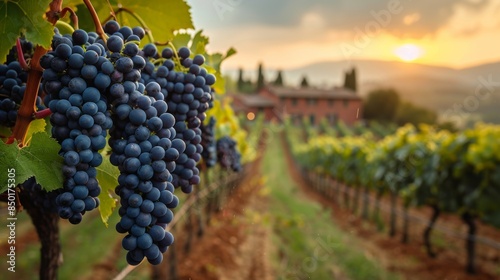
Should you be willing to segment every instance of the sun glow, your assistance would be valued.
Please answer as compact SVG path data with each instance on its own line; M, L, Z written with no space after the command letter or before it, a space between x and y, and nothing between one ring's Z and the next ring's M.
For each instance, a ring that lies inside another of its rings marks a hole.
M402 60L408 62L414 61L422 56L423 52L423 50L419 47L415 45L411 44L406 44L397 48L394 53Z

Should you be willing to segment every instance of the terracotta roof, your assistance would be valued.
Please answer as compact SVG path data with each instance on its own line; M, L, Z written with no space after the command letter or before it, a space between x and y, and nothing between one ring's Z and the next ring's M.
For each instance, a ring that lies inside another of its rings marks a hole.
M273 101L273 100L263 96L255 94L238 94L234 95L230 95L235 99L237 99L246 106L249 107L274 107L275 105Z
M291 97L300 98L315 98L338 99L361 99L355 92L349 89L345 88L336 87L328 90L323 89L307 88L294 88L278 87L270 86L266 88L270 91L270 92L279 97L286 97L293 98Z

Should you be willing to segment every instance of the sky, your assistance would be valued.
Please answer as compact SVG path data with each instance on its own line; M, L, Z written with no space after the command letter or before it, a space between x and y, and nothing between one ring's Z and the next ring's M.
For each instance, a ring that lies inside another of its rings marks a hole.
M233 69L241 67L247 69L254 69L260 61L267 67L275 69L290 69L318 62L338 60L368 59L406 61L457 68L462 68L500 60L500 0L243 0L187 0L191 7L195 27L203 30L210 38L209 50L223 52L231 47L237 48L238 55L225 62L224 69Z

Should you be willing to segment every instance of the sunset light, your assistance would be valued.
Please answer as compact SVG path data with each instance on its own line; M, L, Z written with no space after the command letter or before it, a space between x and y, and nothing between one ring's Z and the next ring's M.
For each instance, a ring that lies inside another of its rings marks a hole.
M402 60L408 62L414 61L422 56L423 52L421 48L415 45L411 44L406 44L404 45L399 47L395 50L395 54Z

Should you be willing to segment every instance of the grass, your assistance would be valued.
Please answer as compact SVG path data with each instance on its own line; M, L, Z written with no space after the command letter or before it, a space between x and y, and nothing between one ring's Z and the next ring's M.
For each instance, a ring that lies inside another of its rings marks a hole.
M83 220L79 225L72 225L65 221L60 221L60 228L61 242L63 254L63 263L59 270L59 279L85 279L92 275L92 266L106 259L112 251L116 242L118 242L122 237L115 231L114 226L119 218L117 212L109 219L109 228L106 228L102 222L97 210L86 215ZM38 273L40 262L40 244L38 241L25 247L22 252L17 252L16 265L16 279L38 279ZM28 219L25 223L32 223ZM119 256L124 259L126 255Z
M318 203L308 199L300 190L297 184L289 174L285 160L285 154L278 135L274 135L269 142L262 166L262 173L267 179L267 186L270 190L269 199L269 211L272 218L273 232L272 240L275 247L273 266L278 279L334 279L336 272L351 279L398 279L395 275L385 270L374 260L368 258L356 237L342 231L332 222L330 209L325 209Z

